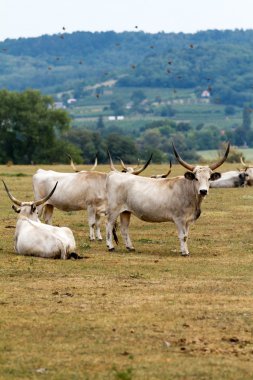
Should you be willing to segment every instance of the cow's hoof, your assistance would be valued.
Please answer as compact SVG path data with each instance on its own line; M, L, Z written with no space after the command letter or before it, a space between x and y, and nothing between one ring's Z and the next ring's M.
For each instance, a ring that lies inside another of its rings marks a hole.
M81 255L80 257L76 252L71 252L69 256L70 259L75 259L73 260L82 259Z
M182 257L189 257L190 255L190 253L182 253L182 255L181 253Z
M114 252L115 250L115 248L111 248L110 247L109 252Z
M101 239L98 239L98 242L102 242L103 241L102 237Z
M135 252L135 248L133 247L126 247L129 252Z

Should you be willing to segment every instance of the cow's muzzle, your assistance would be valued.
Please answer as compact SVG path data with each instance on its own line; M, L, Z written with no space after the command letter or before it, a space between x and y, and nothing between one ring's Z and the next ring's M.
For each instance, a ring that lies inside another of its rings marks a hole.
M207 190L205 189L201 189L200 192L201 197L202 196L206 196L207 194Z

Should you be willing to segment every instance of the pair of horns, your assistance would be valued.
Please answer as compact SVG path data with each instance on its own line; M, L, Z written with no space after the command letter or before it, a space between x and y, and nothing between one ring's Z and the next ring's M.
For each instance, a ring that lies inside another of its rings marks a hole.
M196 167L192 165L183 160L179 155L173 143L172 144L172 145L175 156L179 163L187 169L191 171L193 171L195 168ZM226 151L223 157L218 161L208 166L212 170L214 170L223 164L227 158L229 151L230 147L230 143L228 143Z
M118 158L121 164L123 170L121 171L125 172L128 172L129 168L124 164L123 160L119 157ZM132 170L133 171L138 169L140 165L139 160L138 158L138 161L137 166L131 168Z
M80 170L78 170L73 161L72 157L68 154L66 154L70 160L70 164L74 172L80 172ZM95 170L95 169L97 166L98 160L96 155L95 160L93 167L89 170L91 171Z
M58 180L50 193L45 197L39 200L33 202L33 205L38 206L46 202L53 194L58 184ZM8 195L12 202L18 206L23 206L21 205L25 202L22 202L15 198L10 192L7 186L3 180L2 180L6 191Z
M138 169L139 168L134 168L131 174L137 175L139 174L146 169L146 168L150 163L152 159L152 155L154 154L151 154L150 158L148 160L143 166ZM110 163L110 167L112 171L117 171L117 170L114 166L109 150L107 150ZM128 170L126 166L125 165L121 159L121 166L122 164L123 170L124 172L128 172Z

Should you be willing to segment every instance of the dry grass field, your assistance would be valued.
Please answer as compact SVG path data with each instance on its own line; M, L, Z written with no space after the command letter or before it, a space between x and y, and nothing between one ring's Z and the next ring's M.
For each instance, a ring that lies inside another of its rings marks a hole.
M248 380L253 378L253 188L227 189L212 189L202 204L202 214L196 223L190 227L189 244L190 258L180 257L176 227L173 223L149 224L132 218L130 232L136 251L132 253L126 253L121 237L115 253L108 253L104 242L89 243L86 212L67 212L56 211L53 218L54 224L68 226L73 230L82 260L51 260L18 256L14 253L13 239L16 216L2 185L0 184L0 356L0 379L93 380L97 379L148 380ZM23 200L33 200L32 185L32 174L38 169L33 166L0 166L0 178L4 179L14 195ZM144 174L162 173L167 167L151 165ZM172 168L172 176L184 173L183 167L176 165ZM71 171L69 166L49 167L59 171ZM223 171L233 169L235 165L225 164L219 169ZM100 166L99 170L107 171L109 166ZM103 221L102 232L105 237L105 229Z

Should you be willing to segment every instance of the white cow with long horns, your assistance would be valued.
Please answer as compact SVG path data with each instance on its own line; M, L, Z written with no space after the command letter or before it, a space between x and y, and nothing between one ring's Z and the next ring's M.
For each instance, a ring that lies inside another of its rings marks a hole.
M106 182L107 174L102 172L94 171L82 171L75 173L61 173L50 170L38 169L33 178L33 184L35 200L39 199L46 196L54 184L58 182L57 192L52 195L49 200L39 207L39 213L42 214L42 209L44 206L44 219L47 224L51 225L54 207L64 211L72 211L87 210L89 227L90 231L89 236L91 241L95 241L95 238L102 241L102 237L100 227L100 217L106 214L107 205ZM132 173L137 175L146 168L150 160L145 165L136 172Z
M200 207L203 199L208 193L210 185L210 181L220 178L220 173L213 171L221 165L226 159L229 152L230 144L228 144L224 157L217 162L209 166L190 165L181 158L173 145L174 154L179 163L189 170L182 176L171 178L167 178L155 179L151 178L134 176L120 173L114 171L108 174L107 183L108 205L107 238L107 245L110 251L114 251L114 246L112 240L116 219L120 214L120 226L122 235L127 249L134 250L128 231L131 214L133 214L142 220L149 222L162 222L171 221L175 223L177 227L181 250L183 257L189 255L187 241L190 223L194 222L200 215L201 211Z
M12 208L19 214L16 226L15 235L15 250L19 255L33 256L45 258L59 258L61 259L76 258L80 257L75 253L76 245L72 231L66 227L57 227L41 223L38 217L38 211L37 207L45 203L53 194L57 186L57 182L51 192L46 197L36 201L26 202L21 202L12 195L4 181L3 182L7 193L13 204Z

